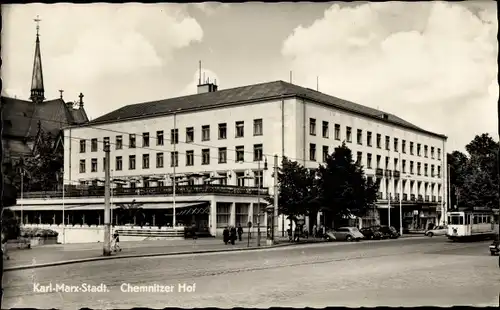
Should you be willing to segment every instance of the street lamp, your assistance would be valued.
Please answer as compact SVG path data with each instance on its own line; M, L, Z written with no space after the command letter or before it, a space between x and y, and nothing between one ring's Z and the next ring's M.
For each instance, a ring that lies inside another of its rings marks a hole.
M260 198L260 190L262 187L264 176L262 172L262 179L259 178L258 185L258 204L257 223L257 246L260 246L260 215L261 211ZM263 156L265 160L263 171L267 171L267 158L264 154ZM260 163L262 158L261 157L258 161L258 172L260 175L261 171L261 167Z

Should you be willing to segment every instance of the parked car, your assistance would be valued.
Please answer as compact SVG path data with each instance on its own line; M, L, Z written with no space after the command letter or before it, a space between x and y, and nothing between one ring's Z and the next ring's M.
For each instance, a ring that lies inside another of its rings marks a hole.
M437 226L433 228L426 231L425 230L425 235L429 237L438 236L443 236L447 234L447 227L445 226Z
M492 256L500 254L500 241L496 240L489 246L490 253Z
M364 239L364 235L361 233L357 227L341 227L331 231L334 236L336 240L343 241L359 241L363 239Z
M361 228L360 232L364 235L365 239L374 240L379 240L383 238L382 234L377 228L373 227L371 227Z
M392 226L380 226L379 228L379 232L382 233L383 237L385 238L396 239L400 237L400 235L398 231Z

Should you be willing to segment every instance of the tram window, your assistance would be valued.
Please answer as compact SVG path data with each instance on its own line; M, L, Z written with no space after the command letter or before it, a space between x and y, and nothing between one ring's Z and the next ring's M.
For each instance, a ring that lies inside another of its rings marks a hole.
M478 216L474 216L473 219L473 224L478 224Z
M451 217L451 224L458 225L463 225L463 217L458 215L454 215L452 216Z
M465 225L469 225L470 223L470 219L471 215L465 215Z
M491 219L488 215L486 218L486 223L491 223L490 219L491 221Z

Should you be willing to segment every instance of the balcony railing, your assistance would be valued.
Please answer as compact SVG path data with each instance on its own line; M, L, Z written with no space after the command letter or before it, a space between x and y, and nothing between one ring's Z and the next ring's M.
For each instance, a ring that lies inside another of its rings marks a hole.
M441 203L442 199L442 198L440 195L438 198L438 202Z
M394 178L400 178L400 171L398 170L394 170L393 174Z
M392 175L392 170L386 169L385 172L385 176L386 178L390 178Z
M376 168L376 176L382 177L383 175L383 169L379 168Z
M418 195L418 197L417 201L422 202L423 202L423 198L422 195Z
M234 195L255 196L259 194L264 196L269 194L268 188L246 187L227 185L222 185L206 184L204 185L182 185L176 186L176 195L209 194L227 194ZM117 188L111 189L111 194L113 197L120 196L134 196L173 195L173 186L160 186L158 187ZM91 187L83 189L73 188L65 188L64 198L81 197L104 197L104 186L99 187ZM63 194L62 191L46 191L42 192L27 192L23 193L23 199L44 198L62 198Z

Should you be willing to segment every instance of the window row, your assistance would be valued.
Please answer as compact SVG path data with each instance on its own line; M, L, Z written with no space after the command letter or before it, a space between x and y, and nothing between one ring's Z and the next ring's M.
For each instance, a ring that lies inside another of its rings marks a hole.
M441 166L432 164L429 171L429 164L425 163L423 166L424 168L423 170L424 176L429 176L429 173L431 177L441 177ZM406 159L401 160L401 164L399 161L399 158L393 158L393 170L400 169L402 173L407 173L407 168L408 168ZM309 147L309 156L311 161L316 161L316 144L311 143ZM370 153L366 153L366 167L369 169L373 169L373 155ZM325 162L330 154L329 146L323 146L322 151L322 161ZM382 155L376 155L376 164L375 168L379 169L382 168ZM409 161L409 174L415 174L415 161ZM362 152L357 152L356 163L362 166L362 159L363 155ZM422 175L422 163L418 162L416 164L416 171L417 175ZM391 162L390 156L385 156L385 166L384 168L388 170Z
M253 136L259 136L263 135L263 119L254 119L253 124ZM240 138L244 137L245 133L244 121L237 121L235 124L235 137ZM185 143L193 143L195 139L195 127L187 127L185 130ZM210 141L211 135L210 125L203 125L201 128L201 141ZM220 140L227 139L227 123L220 123L218 126L218 139ZM170 143L175 144L179 143L179 129L171 129L170 136ZM163 130L156 132L156 145L164 145L165 141ZM142 134L142 147L150 147L150 133L146 132ZM118 134L115 138L115 150L123 149L123 136ZM136 134L129 134L128 148L135 148L137 144ZM91 152L97 152L98 148L98 139L94 137L91 141ZM86 139L80 139L80 153L86 153ZM110 138L108 137L103 137L103 144L110 143Z
M400 148L402 153L406 153L408 144L406 140L401 140L401 147L399 144L399 138L393 138L393 150L398 153ZM430 158L441 160L441 149L430 146ZM322 134L323 138L329 138L329 122L323 120L322 125ZM341 125L335 123L334 128L334 138L337 140L341 140ZM310 117L310 135L316 136L316 119ZM352 139L353 131L352 127L346 126L346 142L351 143ZM372 140L374 134L370 131L366 131L366 145L370 147L373 146ZM357 129L356 143L363 146L363 130ZM385 144L384 146L386 150L391 150L391 136L385 136ZM382 148L382 134L376 134L376 148ZM411 155L415 155L415 142L409 142L409 152ZM416 156L422 156L422 144L418 143L416 145ZM423 157L429 157L429 145L423 145Z
M263 158L263 144L255 144L253 147L253 161L261 161ZM211 162L211 149L201 149L201 165L209 165ZM195 166L195 155L194 150L185 151L185 166ZM235 153L236 162L245 162L245 153L244 146L236 146ZM218 149L218 163L220 164L227 163L227 147L222 147ZM156 168L163 168L165 165L165 160L163 151L156 153ZM170 152L170 167L177 167L179 164L179 152ZM142 154L142 169L148 169L151 167L150 158L150 154ZM136 155L128 155L128 170L135 170L137 158ZM115 171L119 171L123 170L123 156L115 156ZM93 157L90 161L91 172L98 172L98 159ZM79 169L80 173L86 173L86 159L81 159ZM102 160L102 169L104 172L105 166L105 157Z

